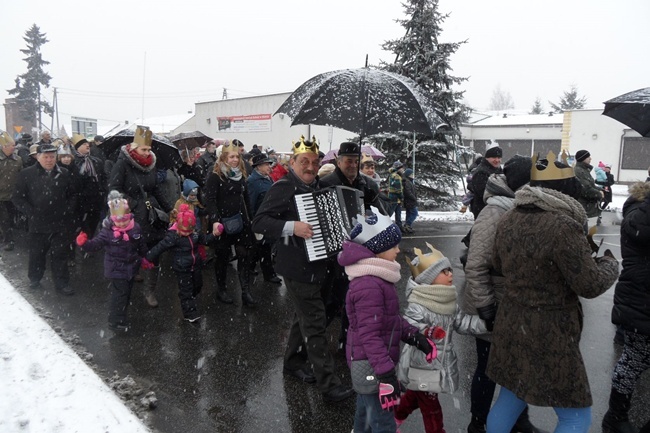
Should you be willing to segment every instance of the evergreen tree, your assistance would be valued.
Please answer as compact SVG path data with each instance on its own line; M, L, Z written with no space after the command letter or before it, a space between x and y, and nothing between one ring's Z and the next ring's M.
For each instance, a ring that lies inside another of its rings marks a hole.
M41 111L49 115L54 111L48 102L41 99L41 86L47 88L51 79L50 75L42 68L50 62L43 60L41 53L41 46L48 42L45 34L40 32L40 28L34 23L31 28L26 32L24 38L28 48L19 50L27 56L23 59L27 64L27 72L17 77L15 81L15 87L7 92L11 95L15 95L17 103L23 118L27 122L40 128L41 124Z
M438 0L406 0L403 4L407 18L397 20L406 30L405 35L399 39L387 41L382 45L383 49L395 54L394 63L380 62L380 68L412 78L425 92L430 94L437 105L437 109L441 118L450 128L453 134L436 134L432 141L428 138L411 134L395 134L383 135L370 140L374 142L387 153L409 164L415 151L417 164L415 168L419 197L429 201L432 206L453 202L448 190L460 175L460 167L457 161L458 146L455 146L454 141L460 142L459 124L467 119L469 110L461 101L464 92L454 90L453 86L461 85L467 78L451 76L450 58L466 41L445 44L438 41L442 30L441 25L449 15L443 15L438 10Z
M543 114L543 105L542 107L541 99L538 97L537 97L531 110L529 114Z
M507 91L501 89L500 85L497 85L493 91L493 92L489 108L489 110L498 111L510 109L514 109L515 106L510 93Z
M586 101L586 97L579 97L577 87L578 86L572 85L569 91L565 91L559 102L556 104L549 101L549 105L550 104L554 112L561 113L567 110L578 109L583 109L585 105Z

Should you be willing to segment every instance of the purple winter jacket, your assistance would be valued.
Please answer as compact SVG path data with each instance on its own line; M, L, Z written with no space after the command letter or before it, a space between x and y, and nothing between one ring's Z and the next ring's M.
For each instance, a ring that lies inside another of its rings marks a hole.
M122 240L122 237L115 238L111 228L113 223L108 217L102 222L102 228L98 234L93 238L88 240L81 248L83 251L92 252L98 251L105 247L104 262L104 276L109 279L120 279L131 280L135 275L140 267L141 259L147 252L147 247L142 236L141 229L137 221L132 229L128 231L129 241Z
M400 340L407 342L419 331L417 327L411 325L401 316L398 295L394 284L375 276L369 275L351 279L346 299L346 309L350 323L347 337L346 356L349 367L353 360L368 360L373 368L376 375L380 375L393 372L399 360L400 350ZM363 246L350 241L344 241L342 252L338 255L338 262L343 266L352 265L363 259L374 258L375 254Z

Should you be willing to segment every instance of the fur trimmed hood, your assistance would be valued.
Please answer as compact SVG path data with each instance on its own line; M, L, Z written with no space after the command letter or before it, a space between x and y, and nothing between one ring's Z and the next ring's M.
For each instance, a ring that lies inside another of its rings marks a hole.
M641 202L645 200L650 197L650 182L639 182L630 186L629 189L630 197L636 201Z
M145 167L141 165L132 158L127 149L127 145L123 145L120 150L120 157L124 158L130 165L136 168L145 173L149 172L155 169L156 165L156 161L157 159L155 154L153 151L151 152L152 158L152 162L149 166Z

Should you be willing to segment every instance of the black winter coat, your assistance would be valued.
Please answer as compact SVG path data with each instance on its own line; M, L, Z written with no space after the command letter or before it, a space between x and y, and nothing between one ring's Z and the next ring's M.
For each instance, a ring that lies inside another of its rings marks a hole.
M160 226L153 227L149 222L148 211L145 202L148 198L151 203L166 212L170 212L174 205L167 202L161 187L157 182L155 163L156 157L150 166L144 167L137 163L128 153L124 145L120 151L118 159L111 171L108 187L109 191L116 190L125 195L135 219L141 227L147 244L158 241L164 237L167 228ZM143 196L143 190L147 197Z
M28 216L29 233L61 233L69 230L74 220L74 211L76 207L76 201L75 190L72 177L68 170L56 165L49 175L38 162L30 167L24 169L18 173L12 201L18 210Z
M501 167L493 167L486 158L483 158L474 172L473 171L471 182L468 186L469 190L474 194L470 207L470 209L473 214L475 219L477 218L480 212L486 205L484 198L484 194L488 179L490 175L503 172Z
M91 155L87 158L89 158L95 170L96 177L91 176L84 172L83 175L81 172L85 165L85 161L84 157L76 157L74 161L75 175L78 187L79 201L78 205L81 212L97 210L101 209L106 205L107 187L107 182L106 175L104 171L104 162L98 158Z
M416 195L415 186L413 180L405 176L403 180L404 202L403 203L405 209L412 209L417 207L417 199Z
M630 189L631 195L623 205L623 221L621 227L621 248L623 269L616 285L612 315L612 323L622 325L626 330L650 336L650 182L634 184Z
M382 214L387 215L387 213L379 197L379 188L377 184L373 182L368 182L365 177L359 174L352 183L349 181L337 166L334 171L320 179L320 185L322 188L339 185L354 188L362 192L364 196L363 196L365 211L370 211L370 206L376 207Z
M208 178L204 192L204 204L208 212L209 231L212 231L212 227L215 222L222 222L222 218L231 217L237 214L241 214L244 222L244 230L239 234L237 242L242 242L247 245L251 245L253 241L253 237L251 229L252 223L252 219L251 208L248 201L248 192L245 178L243 176L237 181L220 176L213 171Z
M303 283L320 284L324 282L330 260L325 259L312 262L308 262L304 239L294 236L282 237L282 231L287 221L300 221L294 196L298 194L313 192L321 189L318 181L311 185L306 185L290 170L284 177L274 183L266 195L253 221L253 231L264 235L265 240L277 241L277 255L275 267L275 271L279 274Z
M176 272L190 272L201 269L203 261L198 251L200 245L207 245L207 243L212 241L214 237L211 235L200 234L195 232L188 236L180 236L176 230L168 230L166 236L147 253L145 257L152 262L157 261L161 254L170 249L173 249L173 254L172 269Z

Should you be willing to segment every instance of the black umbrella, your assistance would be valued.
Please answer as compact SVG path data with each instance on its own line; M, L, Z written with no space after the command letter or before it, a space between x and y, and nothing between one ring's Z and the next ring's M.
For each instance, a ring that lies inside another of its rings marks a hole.
M304 124L327 125L351 131L363 137L374 134L403 131L420 133L432 138L435 131L444 124L437 113L435 104L430 95L426 93L413 81L406 77L381 70L366 67L359 69L350 69L327 72L313 77L296 89L274 114L283 113L292 118L292 125Z
M203 146L207 142L211 141L213 139L199 131L193 131L191 132L183 132L176 135L170 137L171 142L177 146L180 150L187 149L191 149Z
M605 108L602 114L610 117L628 126L636 131L644 137L650 137L650 88L643 88L614 98L605 102Z
M168 139L162 135L152 134L152 152L156 155L158 167L169 169L180 166L183 162L180 155L179 149ZM135 134L136 124L120 131L109 137L102 143L101 147L105 154L110 156L117 155L117 151L124 145L133 142L133 138Z

